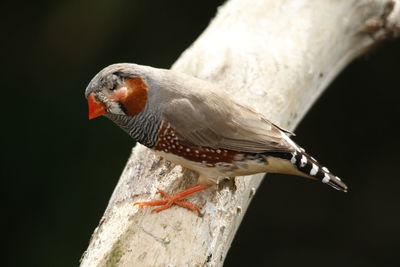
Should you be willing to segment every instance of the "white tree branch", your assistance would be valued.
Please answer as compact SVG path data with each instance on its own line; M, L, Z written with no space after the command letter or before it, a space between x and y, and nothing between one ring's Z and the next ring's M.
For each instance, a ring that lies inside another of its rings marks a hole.
M218 14L203 34L174 64L173 69L216 83L229 92L241 102L249 105L266 115L271 120L285 128L294 129L310 107L336 75L352 60L382 40L400 34L400 0L340 0L336 1L322 0L318 1L296 0L231 0L218 10ZM177 207L155 214L150 212L151 208L139 208L131 203L159 198L157 187L169 192L176 192L196 183L196 175L155 156L143 146L137 145L134 149L101 221L94 232L88 249L82 259L81 266L221 266L239 225L263 175L235 178L235 185L223 185L200 193L190 199L202 207L203 217L199 217L193 212Z

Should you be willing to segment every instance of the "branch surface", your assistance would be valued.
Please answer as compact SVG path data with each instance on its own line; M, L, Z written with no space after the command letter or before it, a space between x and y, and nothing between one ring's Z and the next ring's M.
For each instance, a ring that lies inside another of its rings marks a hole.
M348 0L331 1L283 0L253 0L231 0L218 9L218 13L204 33L185 51L171 68L216 83L240 101L251 106L282 127L293 130L310 107L336 75L352 60L385 39L400 35L400 5L398 0L372 0L368 1ZM151 213L149 208L134 207L131 203L158 198L157 187L169 192L176 192L195 184L197 178L195 174L158 157L141 145L136 145L99 224L95 230L81 262L81 266L221 266L244 214L261 181L263 175L236 177L234 184L221 184L216 188L202 192L190 199L202 208L203 217L199 217L194 213L182 208L175 207L156 214Z

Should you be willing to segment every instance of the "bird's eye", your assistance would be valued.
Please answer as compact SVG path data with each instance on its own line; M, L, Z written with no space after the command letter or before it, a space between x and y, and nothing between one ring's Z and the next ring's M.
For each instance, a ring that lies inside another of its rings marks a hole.
M115 84L113 84L111 88L108 89L111 91L115 91L113 90L117 89L117 85Z

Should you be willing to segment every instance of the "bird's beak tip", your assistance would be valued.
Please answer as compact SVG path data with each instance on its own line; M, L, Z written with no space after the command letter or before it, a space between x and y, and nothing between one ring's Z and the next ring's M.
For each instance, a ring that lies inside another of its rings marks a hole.
M89 120L93 119L102 115L106 113L106 110L105 105L95 99L94 93L90 93L88 97L88 106L89 110L88 114Z

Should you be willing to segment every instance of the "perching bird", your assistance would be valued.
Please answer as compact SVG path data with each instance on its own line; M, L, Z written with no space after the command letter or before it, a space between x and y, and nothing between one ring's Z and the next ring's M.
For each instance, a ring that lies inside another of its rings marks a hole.
M199 173L199 184L170 196L160 189L159 191L165 199L146 202L135 203L141 206L162 206L152 211L164 210L175 204L200 213L197 207L183 198L189 195L205 189L223 178L269 172L296 175L319 180L341 191L346 191L347 187L339 178L330 172L290 139L291 133L272 123L261 114L237 102L225 91L205 81L178 72L133 64L124 63L111 65L103 69L91 80L85 92L89 107L89 119L104 115L124 130L134 139L166 159Z

